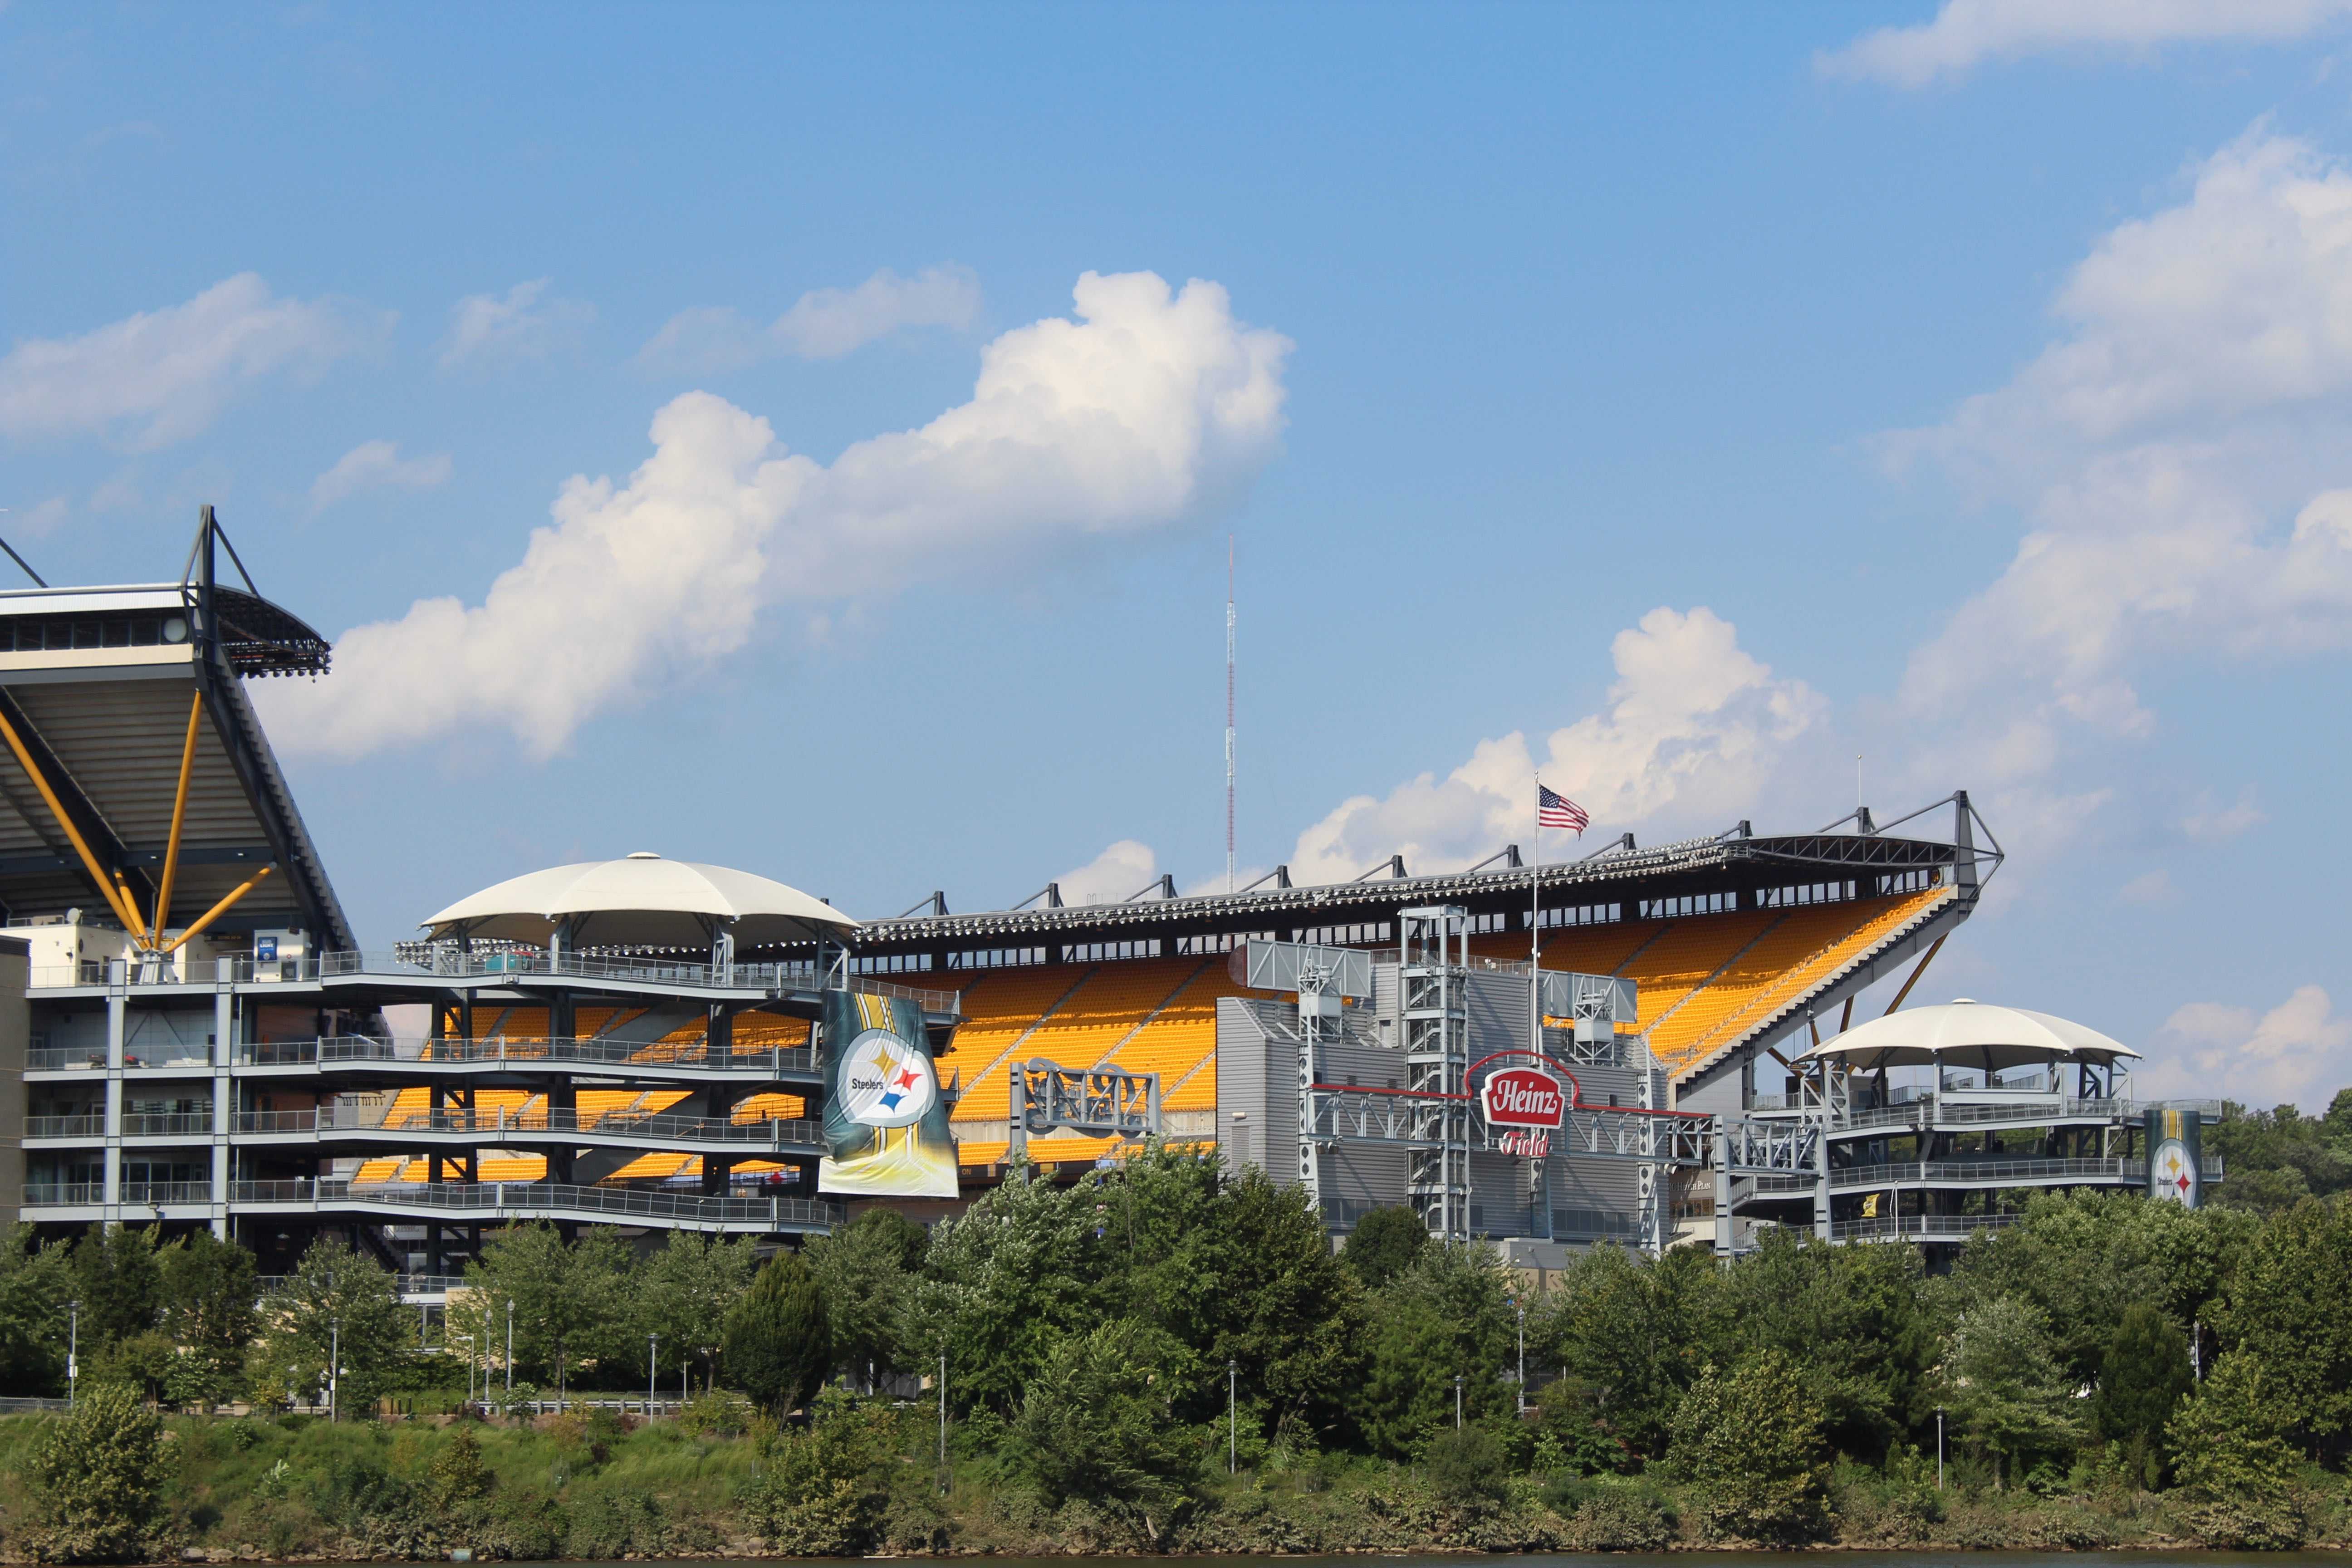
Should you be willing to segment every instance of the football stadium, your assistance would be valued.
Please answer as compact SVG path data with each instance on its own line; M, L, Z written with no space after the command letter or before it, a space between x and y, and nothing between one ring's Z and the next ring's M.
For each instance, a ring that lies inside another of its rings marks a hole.
M730 1232L788 1247L877 1203L932 1221L1006 1180L1075 1180L1158 1138L1306 1185L1336 1239L1375 1206L1410 1205L1437 1235L1487 1243L1537 1271L1594 1242L1743 1249L1769 1225L1839 1240L1957 1244L2030 1188L2105 1185L2194 1201L2221 1170L2198 1145L2219 1104L2134 1100L2128 1047L2066 1019L1979 1003L1906 1005L2004 857L1965 790L1882 824L1865 808L1821 827L1638 844L1632 834L1538 865L1508 845L1470 869L1427 874L1394 857L1345 884L1296 886L1285 868L1236 892L1181 897L1167 877L1117 903L1066 904L1052 884L1013 909L960 912L940 892L895 917L859 921L759 869L687 864L638 843L483 888L451 866L444 908L417 911L415 939L372 952L358 942L243 685L325 674L332 649L299 616L263 597L208 509L176 583L0 593L0 1204L52 1235L110 1223L212 1228L281 1273L322 1230L343 1233L431 1299L494 1228L520 1221Z

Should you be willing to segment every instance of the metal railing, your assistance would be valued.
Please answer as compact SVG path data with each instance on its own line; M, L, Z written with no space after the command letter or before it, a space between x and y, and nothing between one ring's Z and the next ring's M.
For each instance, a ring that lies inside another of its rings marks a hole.
M27 1116L25 1121L25 1136L29 1139L103 1137L105 1133L105 1115L101 1112L75 1114Z
M1969 1215L1917 1215L1886 1216L1832 1222L1832 1237L1837 1240L1964 1240L1978 1231L2008 1227L2020 1222L2023 1216L2017 1214L1991 1214Z
M2195 1110L2206 1121L2220 1120L2220 1100L2145 1101L2117 1098L2076 1098L2035 1091L1969 1089L1939 1094L1928 1090L1883 1105L1857 1109L1837 1116L1832 1125L1837 1131L1887 1128L1923 1130L1930 1127L2003 1123L2032 1125L2068 1121L2131 1121L2156 1109ZM1747 1109L1751 1112L1781 1112L1809 1109L1811 1103L1790 1095L1752 1096Z
M1916 1162L1883 1162L1832 1168L1830 1174L1831 1188L1866 1188L1936 1183L2008 1184L2044 1182L2145 1183L2148 1170L2147 1159L2097 1158L1960 1158ZM1788 1193L1811 1189L1811 1177L1759 1177L1759 1192ZM2200 1175L2209 1182L2224 1177L2221 1157L2209 1155L2200 1161Z
M95 1047L55 1047L32 1048L26 1052L26 1071L104 1070L109 1063L106 1046L100 1045Z
M239 1066L284 1066L389 1065L467 1067L520 1063L572 1064L644 1069L814 1074L817 1069L814 1050L803 1047L710 1053L704 1042L672 1044L591 1037L397 1038L350 1036L243 1045L236 1047Z
M211 1064L210 1047L200 1044L154 1046L136 1042L124 1051L124 1068L133 1070L209 1068ZM26 1071L104 1070L108 1065L108 1050L104 1045L79 1047L33 1048L26 1052Z
M212 1183L205 1181L148 1183L122 1183L116 1201L120 1205L150 1207L211 1203ZM66 1184L27 1184L24 1201L26 1206L89 1206L104 1205L106 1201L103 1183L73 1183Z
M464 1276L404 1274L393 1276L396 1291L404 1299L431 1295L444 1295L454 1289L463 1289L466 1284ZM264 1298L286 1289L298 1279L299 1276L274 1275L256 1277L255 1283L257 1293Z
M542 1182L472 1184L434 1183L360 1184L346 1180L320 1178L231 1184L231 1202L241 1204L308 1205L320 1208L358 1206L445 1212L476 1211L491 1214L566 1211L624 1218L650 1218L709 1224L835 1226L844 1222L843 1206L822 1200L785 1197L744 1198L683 1194L640 1188L584 1186Z
M122 1118L122 1134L127 1137L148 1136L210 1136L214 1130L212 1111L208 1110L187 1112L126 1112Z
M575 1111L518 1111L504 1106L484 1112L448 1108L389 1114L378 1107L328 1106L314 1110L239 1112L234 1120L237 1132L256 1135L346 1132L470 1137L511 1134L575 1133L593 1142L598 1136L651 1142L702 1143L771 1148L823 1146L822 1124L807 1118L739 1121L646 1112L616 1111L582 1115Z
M381 977L388 979L540 977L678 988L767 992L817 990L826 977L811 963L750 963L716 965L646 955L556 955L530 951L468 952L454 946L432 945L415 954L338 951L269 961L233 954L211 960L85 960L73 964L40 966L30 974L33 989L111 985L203 985L304 983L340 978ZM932 1013L958 1013L961 993L919 988L857 974L850 990L913 1000Z

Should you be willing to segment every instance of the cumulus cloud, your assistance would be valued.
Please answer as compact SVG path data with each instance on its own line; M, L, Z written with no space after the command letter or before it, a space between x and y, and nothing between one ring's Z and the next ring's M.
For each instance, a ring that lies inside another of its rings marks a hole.
M1074 905L1108 903L1126 900L1158 880L1160 874L1156 855L1150 846L1131 838L1113 843L1086 865L1063 873L1055 880L1065 903Z
M2117 901L2130 905L2151 907L2168 906L2179 902L2181 896L2166 869L2160 868L2137 877L2125 884L2116 894Z
M1050 318L1009 331L985 346L972 397L920 427L856 443L828 467L785 447L766 421L705 392L674 398L652 420L653 454L624 482L577 476L565 483L519 564L499 576L478 605L452 597L418 601L403 618L356 627L339 640L333 674L315 683L271 682L272 736L282 747L351 758L468 725L508 728L540 757L557 752L592 713L740 649L769 606L789 605L814 616L831 604L884 596L908 584L1097 538L1139 533L1231 503L1279 447L1287 339L1237 321L1220 285L1195 279L1177 292L1154 274L1084 275L1075 288L1076 320Z
M696 308L676 314L639 352L639 364L657 374L704 374L733 369L781 353L819 360L841 357L872 341L905 328L926 326L969 328L980 310L978 278L967 268L947 265L928 268L910 279L884 268L853 289L826 288L807 292L774 321L761 325L728 308Z
M1932 20L1916 26L1881 28L1816 59L1822 74L1917 88L1965 73L1979 64L2057 50L2098 48L2144 53L2166 43L2231 40L2273 42L2303 37L2352 10L2352 0L1947 0Z
M544 278L515 285L503 295L478 294L464 297L451 309L449 331L441 346L439 363L445 371L466 365L544 359L576 342L579 331L594 318L594 310L584 301L545 296L550 280Z
M133 315L74 338L20 341L0 363L0 433L18 437L112 433L138 449L165 447L202 432L236 394L275 373L312 379L336 362L376 343L388 331L393 317L329 299L304 300L275 297L259 276L249 272L228 278L183 304Z
M2076 740L2139 741L2157 725L2137 683L2146 667L2186 656L2289 657L2352 645L2352 499L2341 454L2352 405L2352 174L2300 142L2257 128L2198 165L2184 202L2115 228L2075 269L2054 300L2062 334L2003 387L1968 400L1943 426L1893 437L1886 448L1897 466L1935 461L1983 496L2021 506L2032 524L2000 577L1963 604L1910 658L1898 696L1904 718L1945 738L1937 768L1964 761L1972 775L2032 802Z
M2310 1110L2323 1110L2337 1087L2352 1080L2352 1019L2336 1015L2328 992L2308 984L2258 1017L2252 1008L2206 1002L2192 1003L2177 1009L2147 1048L2148 1065L2137 1074L2141 1093L2217 1095L2261 1108L2292 1102Z
M1801 680L1780 678L1738 646L1736 628L1703 606L1685 613L1661 606L1613 639L1616 676L1605 710L1552 732L1540 742L1543 781L1586 806L1597 834L1663 824L1720 827L1746 809L1793 743L1825 721L1827 702ZM1297 881L1345 880L1391 854L1402 853L1411 872L1439 871L1474 864L1511 840L1528 845L1538 758L1523 732L1479 742L1469 758L1444 776L1423 773L1383 795L1349 798L1300 836L1290 862Z
M70 515L71 504L66 496L54 496L27 510L13 511L8 509L0 509L0 514L6 514L5 522L0 526L19 538L39 539L47 537L62 526Z
M2198 806L2180 821L2181 831L2189 837L2202 841L2223 841L2237 837L2267 819L2256 803L2254 787L2250 784L2242 789L2234 804L2225 807L2217 805L2210 795L2200 797Z
M310 510L314 514L363 489L385 487L415 489L430 489L446 482L452 473L452 459L447 453L430 454L406 459L400 458L395 442L380 439L364 442L352 449L315 479L310 489Z

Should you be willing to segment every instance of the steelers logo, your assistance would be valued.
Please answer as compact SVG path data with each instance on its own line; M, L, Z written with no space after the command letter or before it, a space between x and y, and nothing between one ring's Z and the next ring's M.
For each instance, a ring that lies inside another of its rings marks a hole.
M2177 1140L2166 1140L2160 1144L2156 1155L2153 1185L2156 1195L2186 1205L2193 1204L2197 1197L2198 1173L2183 1142Z
M880 1129L914 1125L935 1104L939 1094L933 1068L927 1057L889 1030L872 1028L857 1035L850 1043L839 1085L840 1102L851 1121Z

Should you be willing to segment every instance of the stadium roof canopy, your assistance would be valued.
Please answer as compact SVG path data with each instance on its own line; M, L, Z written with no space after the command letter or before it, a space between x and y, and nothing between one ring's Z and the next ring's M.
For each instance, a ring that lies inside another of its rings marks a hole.
M755 948L808 942L822 936L838 939L857 928L858 921L808 894L772 879L725 868L667 859L642 850L618 859L562 866L509 879L457 902L423 922L435 937L486 938L546 945L560 932L568 946L678 947L707 945L726 930L740 945Z
M1998 1071L2012 1067L2071 1060L2099 1066L2139 1058L2139 1053L2085 1026L2042 1013L1965 1000L1906 1009L1861 1025L1801 1054L1799 1059L1833 1060L1864 1073L1895 1067L1941 1064Z
M318 675L329 668L329 643L301 619L260 595L247 575L242 589L215 582L215 549L236 558L206 507L181 582L79 590L40 586L0 595L0 915L16 922L80 908L91 922L184 929L234 893L234 927L303 929L322 948L352 948L352 934L241 683L255 677ZM171 899L157 919L166 882Z
M1886 889L1904 876L1939 874L1971 906L1979 886L2003 857L1962 791L1882 828L1864 810L1817 833L1757 837L1746 822L1717 837L1638 849L1630 834L1580 859L1528 867L1514 845L1467 871L1412 877L1398 856L1352 882L1293 886L1284 868L1239 891L1177 896L1168 877L1119 902L1064 906L1051 886L1013 910L954 914L935 893L927 912L866 922L855 938L859 952L882 954L1032 946L1071 948L1150 940L1265 934L1348 942L1343 929L1390 921L1402 909L1442 904L1502 919L1498 929L1522 929L1532 900L1547 911L1615 905L1625 918L1756 908L1782 889L1853 884L1854 897ZM1949 839L1897 834L1894 829L1948 807Z

